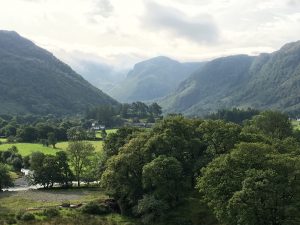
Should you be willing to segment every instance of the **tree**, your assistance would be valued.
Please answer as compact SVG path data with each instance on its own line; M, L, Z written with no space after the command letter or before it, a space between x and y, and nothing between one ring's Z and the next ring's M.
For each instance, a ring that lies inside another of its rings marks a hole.
M238 143L241 130L241 127L238 125L230 122L226 122L221 120L207 120L200 124L198 130L202 135L203 140L207 143L208 147L208 149L213 156L216 155L227 153L231 148L233 148L236 143Z
M139 128L133 127L123 127L119 129L118 129L116 133L113 133L108 136L105 140L104 143L103 150L107 157L110 157L117 154L120 148L127 143L133 136L134 138L135 133L137 133L141 131Z
M248 122L246 127L244 128L247 130L251 132L251 131L255 133L259 132L270 137L279 139L283 139L292 135L293 131L292 125L287 115L284 114L276 111L265 111L256 116L250 121Z
M3 188L9 187L13 186L12 178L10 177L8 168L4 164L0 163L0 190L1 192Z
M106 164L106 168L101 177L101 184L109 196L111 196L116 199L120 208L122 214L128 214L132 213L132 208L137 205L139 199L141 199L143 195L142 176L142 170L147 158L149 158L148 153L144 152L143 148L149 137L145 134L142 134L139 136L131 139L128 144L118 150L117 154L111 156L108 160Z
M32 182L35 184L41 184L46 188L53 187L54 183L58 183L66 187L68 186L70 181L73 179L73 175L69 167L67 160L67 156L65 152L59 150L55 156L49 155L45 155L42 153L37 152L32 154L31 159L31 168L33 171Z
M160 107L157 103L153 103L149 106L149 110L153 115L154 117L158 117L162 114L162 110L161 105Z
M173 206L177 203L182 195L184 195L184 191L186 184L185 180L183 176L183 170L181 164L178 160L173 157L169 157L162 155L148 163L149 164L144 165L142 174L143 186L147 193L151 193L156 199L165 200L168 205Z
M67 136L69 141L82 141L87 139L87 134L85 130L83 128L79 127L73 127L67 130Z
M103 129L102 131L101 129L101 134L102 140L104 140L105 142L107 135L107 133L105 129Z
M137 212L137 214L141 216L143 224L155 224L166 212L166 211L170 209L169 205L164 201L156 198L152 195L145 195L142 199L138 201Z
M209 205L217 217L223 224L234 225L242 224L249 225L275 225L298 224L300 218L298 213L300 209L299 201L300 197L299 191L300 181L297 174L300 174L300 160L299 155L295 156L295 153L287 153L282 154L278 152L270 145L255 143L241 143L229 153L216 158L209 164L206 168L202 169L202 174L199 178L197 186L203 196L204 201Z
M72 141L71 143L70 141L67 150L70 157L70 160L75 172L76 180L77 178L78 188L80 185L80 181L82 177L81 177L83 170L90 162L90 158L94 152L96 150L95 149L92 144L85 141Z
M54 147L52 148L57 148L55 146L57 142L57 139L54 132L49 132L47 136L48 136L48 143Z
M18 141L25 142L33 142L37 140L38 135L37 130L33 127L29 126L27 127L19 128L17 131L17 138L20 140Z
M69 166L68 161L67 153L64 151L60 151L56 153L55 158L56 159L57 167L59 171L58 172L59 175L57 176L58 178L56 181L66 187L70 185L68 184L73 181L74 176Z

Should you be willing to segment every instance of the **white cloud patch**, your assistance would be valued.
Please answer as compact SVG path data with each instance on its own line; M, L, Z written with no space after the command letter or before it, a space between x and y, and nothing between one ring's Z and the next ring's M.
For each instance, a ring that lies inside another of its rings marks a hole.
M199 15L196 17L188 17L186 14L175 8L163 6L153 2L148 2L146 5L146 12L143 18L144 26L142 27L148 27L155 31L159 30L168 31L173 35L193 41L197 43L213 43L218 40L219 36L218 28L209 15Z
M149 0L15 0L2 0L0 10L0 29L13 30L30 39L36 43L63 58L71 57L76 52L83 52L83 57L126 68L141 60L160 55L165 55L183 61L200 61L233 54L257 54L264 51L269 52L276 50L286 43L295 41L300 39L300 0ZM64 49L69 54L63 54L57 50ZM96 57L87 57L91 55Z

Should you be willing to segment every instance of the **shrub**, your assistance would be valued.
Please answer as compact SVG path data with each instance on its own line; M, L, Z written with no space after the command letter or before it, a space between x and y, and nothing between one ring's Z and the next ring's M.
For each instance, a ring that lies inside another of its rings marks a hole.
M64 202L60 205L65 208L69 208L70 206L70 202Z
M21 210L22 211L20 211L16 214L16 218L17 220L21 220L23 215L24 215L25 212Z
M27 212L23 214L21 218L21 220L26 221L30 221L35 220L35 218L34 214Z
M97 202L89 202L89 203L82 207L81 211L84 213L88 214L97 215L101 215L108 214L109 212L109 210L105 205L96 203Z
M45 216L49 218L51 218L59 216L60 213L58 209L54 208L47 208L49 209L44 209L43 214Z

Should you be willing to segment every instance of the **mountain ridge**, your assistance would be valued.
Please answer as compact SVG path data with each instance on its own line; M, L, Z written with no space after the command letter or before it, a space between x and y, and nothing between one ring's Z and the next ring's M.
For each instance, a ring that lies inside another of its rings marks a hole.
M58 114L71 114L82 113L88 107L98 104L108 104L117 105L117 101L108 96L86 81L69 66L58 59L51 53L46 50L39 47L29 40L20 36L19 34L13 31L0 31L0 100L1 104L0 113L28 113L45 114L49 113Z
M135 64L135 65L131 71L129 71L125 79L120 85L108 92L113 97L122 102L149 101L163 97L175 89L178 84L189 76L193 72L202 66L203 63L181 63L165 56L158 56Z
M257 56L238 55L219 58L206 63L201 70L196 72L180 84L176 90L161 100L160 103L163 107L165 113L182 113L188 115L204 115L215 111L219 109L237 107L244 108L251 107L259 109L273 109L291 113L300 112L300 41L289 43L273 53L263 53Z

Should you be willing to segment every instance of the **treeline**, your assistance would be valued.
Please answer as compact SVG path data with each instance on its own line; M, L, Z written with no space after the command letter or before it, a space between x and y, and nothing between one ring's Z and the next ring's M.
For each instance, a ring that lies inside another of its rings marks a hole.
M140 119L146 119L147 122L154 123L156 119L160 117L162 113L162 109L157 103L153 103L149 105L142 102L135 102L131 104L123 104L118 106L114 106L104 105L91 108L87 109L86 114L86 119L92 119L96 120L100 123L108 127L119 126L123 125L126 119L132 119L133 121L137 121Z
M95 140L96 136L95 131L89 129L91 128L92 121L80 118L68 118L58 119L53 116L49 116L45 117L28 115L29 116L14 116L0 115L0 137L4 137L8 139L6 140L11 143L15 142L36 143L40 143L47 146L51 144L54 148L57 142L71 140L74 135L76 139L81 138L81 140Z
M215 113L213 113L205 117L205 118L210 119L217 120L217 119L226 121L231 122L237 123L238 124L242 124L245 120L249 120L250 119L254 116L259 114L261 112L258 110L250 108L246 109L232 108L234 109L225 109L219 110Z
M272 225L299 224L300 218L300 176L300 141L287 116L278 112L267 111L255 116L241 125L221 120L211 120L187 119L181 116L173 116L165 118L150 130L142 130L130 128L122 128L115 134L110 135L105 142L104 151L106 155L103 165L100 183L106 192L118 202L122 214L141 218L144 224L168 224L169 219L168 215L173 217L172 221L185 221L185 224L194 224L189 218L181 218L171 213L175 208L180 206L184 200L194 195L195 189L200 193L200 200L207 204L221 224L230 225Z

